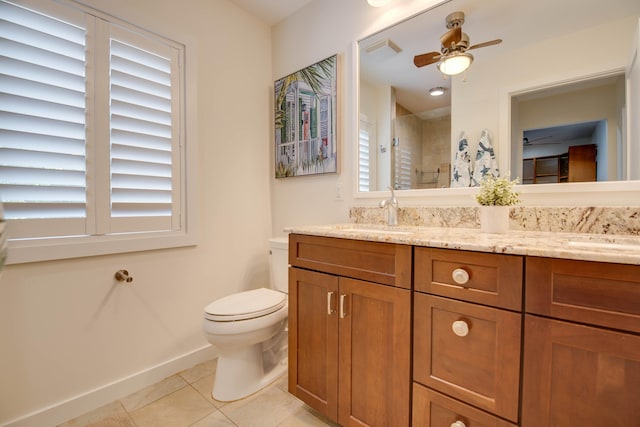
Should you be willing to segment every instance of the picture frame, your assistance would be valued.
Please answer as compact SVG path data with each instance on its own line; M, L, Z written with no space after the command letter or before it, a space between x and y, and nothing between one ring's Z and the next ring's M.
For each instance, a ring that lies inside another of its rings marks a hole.
M275 105L275 177L280 178L331 173L338 173L337 109L337 93L338 55L336 54L275 81L274 85Z

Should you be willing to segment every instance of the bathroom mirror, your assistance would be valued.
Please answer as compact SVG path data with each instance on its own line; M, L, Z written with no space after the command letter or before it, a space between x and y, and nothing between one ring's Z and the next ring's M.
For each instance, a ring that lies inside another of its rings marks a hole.
M569 145L598 145L602 159L597 159L598 181L623 181L631 178L626 153L640 141L626 139L625 68L629 63L640 10L640 3L635 0L614 0L606 3L596 0L543 0L525 3L508 0L452 0L358 41L359 63L358 97L359 103L358 192L381 191L392 185L398 189L424 189L448 187L458 138L464 131L473 158L483 128L488 130L501 170L535 187L546 182L570 182L564 175L556 172L556 179L531 175L530 164L534 158L542 169L537 175L543 175L542 158L562 157ZM464 11L463 31L469 35L471 45L499 38L503 40L500 44L471 51L475 59L465 73L445 78L434 64L418 68L412 63L415 55L440 50L440 37L447 31L445 19L453 11ZM577 108L558 98L580 88L589 91L609 89L614 112L588 114L586 118L576 115ZM553 110L540 105L544 97L555 105L554 120L536 120L525 117L527 111ZM603 134L610 135L607 147L587 140ZM444 89L443 96L431 97L428 90L439 87ZM564 191L571 191L572 184L565 184ZM580 140L579 144L570 142L574 137Z

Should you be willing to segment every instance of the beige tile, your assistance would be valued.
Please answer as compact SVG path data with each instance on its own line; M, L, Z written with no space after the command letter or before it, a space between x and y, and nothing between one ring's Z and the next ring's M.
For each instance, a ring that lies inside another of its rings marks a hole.
M170 394L188 385L186 381L179 375L173 375L151 386L147 387L120 400L127 411L131 412L144 406L154 401Z
M303 404L297 399L276 386L271 386L252 396L245 399L229 403L220 409L229 419L241 427L273 427L277 426L286 419L297 412Z
M212 397L212 392L215 375L216 374L212 374L204 377L190 385L197 390L197 391L217 408L223 407L227 403L216 400Z
M341 427L337 424L332 422L311 408L305 405L303 405L298 411L284 420L278 427L328 427L326 426L335 427Z
M215 373L217 365L217 358L199 364L189 369L183 371L179 373L182 378L190 384L195 382L204 377Z
M137 427L186 427L202 419L216 410L215 407L190 386L185 387L142 408L130 413Z
M135 427L135 425L120 402L116 401L59 425L59 427Z
M281 389L285 391L288 391L288 376L286 373L282 376L277 380L276 380L274 384Z
M235 427L236 425L228 419L225 415L218 411L216 411L191 426L192 427L227 427L231 426Z

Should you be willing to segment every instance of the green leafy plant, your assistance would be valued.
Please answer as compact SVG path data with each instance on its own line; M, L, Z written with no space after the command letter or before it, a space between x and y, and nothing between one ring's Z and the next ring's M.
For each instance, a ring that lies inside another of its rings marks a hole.
M275 103L276 107L275 116L275 124L276 128L282 128L283 126L286 113L283 108L287 93L291 85L300 80L310 87L315 96L322 91L324 81L330 77L334 71L336 57L332 56L317 63L287 76L276 82L276 92Z
M509 206L514 205L520 202L519 195L513 188L519 181L517 178L510 182L506 177L499 177L487 176L481 183L479 192L474 196L480 205L487 206Z

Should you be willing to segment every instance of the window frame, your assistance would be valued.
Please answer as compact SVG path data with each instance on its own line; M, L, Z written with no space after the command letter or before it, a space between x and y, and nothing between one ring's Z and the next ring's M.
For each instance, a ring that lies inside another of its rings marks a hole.
M55 18L65 20L70 13L77 21L78 12L84 14L87 22L87 32L99 20L135 33L141 33L155 41L159 41L179 49L178 69L181 75L179 79L179 89L178 134L178 162L172 161L172 167L180 187L174 205L179 206L176 219L179 225L171 230L101 234L86 234L36 238L26 238L10 239L7 264L15 264L131 252L190 246L197 245L197 187L196 183L197 171L197 124L196 113L197 78L195 66L189 66L196 63L195 51L192 40L179 42L167 35L161 35L155 32L122 20L93 8L71 1L44 2L31 0L10 0L10 2L39 12ZM109 156L109 142L98 144L91 140L98 137L92 129L87 129L87 158L90 162L90 156ZM91 61L90 55L101 54L109 54L96 47L87 49L87 64ZM87 87L86 96L87 105L95 101L92 87ZM98 215L109 216L108 211L92 216L87 215L87 221L93 221ZM7 220L7 226L9 231L16 220ZM87 190L93 189L96 184L87 182ZM96 230L99 225L95 224L87 228ZM108 33L107 38L101 43L108 43ZM110 184L106 182L107 192ZM103 182L100 188L106 188ZM87 123L87 127L94 125Z

